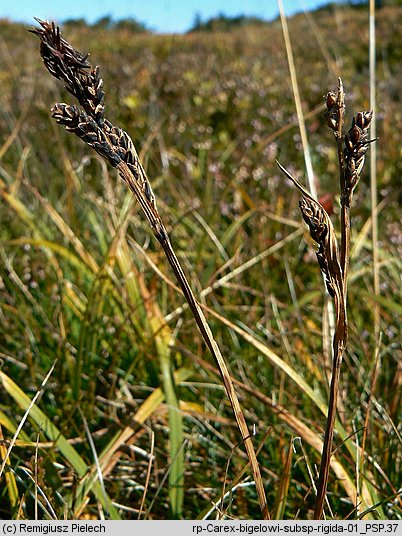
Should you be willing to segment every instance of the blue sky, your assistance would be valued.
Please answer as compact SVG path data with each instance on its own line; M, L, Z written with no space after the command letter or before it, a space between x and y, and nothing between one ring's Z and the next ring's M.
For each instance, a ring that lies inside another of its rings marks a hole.
M188 30L192 24L196 13L200 14L203 20L216 15L221 12L229 16L233 16L241 14L254 15L270 20L278 15L277 0L147 0L36 0L0 0L0 18L6 18L27 23L32 23L34 16L59 22L69 18L84 18L91 23L103 16L110 15L115 19L131 17L146 24L149 28L159 32L182 32ZM282 0L287 16L299 11L312 9L329 1L327 0Z

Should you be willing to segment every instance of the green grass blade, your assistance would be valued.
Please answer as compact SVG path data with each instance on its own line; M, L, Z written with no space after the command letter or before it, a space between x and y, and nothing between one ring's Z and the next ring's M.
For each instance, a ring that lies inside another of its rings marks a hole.
M169 495L172 514L174 518L181 518L183 513L184 489L184 454L183 444L184 440L183 425L183 418L180 409L174 381L172 361L171 359L170 340L171 336L169 331L162 337L161 332L156 336L155 342L160 362L162 374L163 388L168 406L169 426L170 453L171 465L169 475ZM164 328L163 332L168 331Z
M291 478L291 466L293 450L293 438L290 442L286 459L282 474L280 477L275 503L274 511L273 515L273 519L280 520L284 519L285 510L287 497L288 495Z

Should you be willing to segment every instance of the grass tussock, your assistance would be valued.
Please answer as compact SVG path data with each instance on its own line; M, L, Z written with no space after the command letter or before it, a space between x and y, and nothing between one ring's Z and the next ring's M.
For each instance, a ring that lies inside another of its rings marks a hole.
M48 110L53 102L71 102L71 96L44 72L32 38L23 27L1 21L0 170L0 395L1 516L17 518L100 518L153 519L211 517L260 518L261 512L246 453L216 366L212 361L165 257L133 196L103 159L102 146L97 154L53 123ZM312 518L329 391L332 329L314 251L297 214L298 194L291 191L274 161L291 162L290 175L303 168L303 157L281 26L276 22L269 26L222 33L158 36L69 27L68 40L81 50L89 50L107 86L106 114L109 120L131 134L175 252L226 361L257 452L271 517L287 519ZM330 462L326 514L330 518L401 518L398 488L401 459L400 413L401 373L399 327L401 310L399 297L401 247L398 136L399 107L398 50L400 8L383 8L377 12L377 93L378 261L381 294L374 292L368 172L363 171L354 195L348 290L349 341L343 359L334 441L335 453ZM323 96L333 87L335 75L341 74L346 87L349 110L369 109L367 12L338 8L306 17L300 15L288 21L300 95L320 204L335 222L343 219L338 190L338 151L325 124ZM82 113L102 120L104 112L99 73L93 72L94 94L85 95L88 109L55 108L54 114L88 143L98 143L91 132L78 133ZM144 197L153 204L152 192L142 185ZM109 134L124 137L110 126Z

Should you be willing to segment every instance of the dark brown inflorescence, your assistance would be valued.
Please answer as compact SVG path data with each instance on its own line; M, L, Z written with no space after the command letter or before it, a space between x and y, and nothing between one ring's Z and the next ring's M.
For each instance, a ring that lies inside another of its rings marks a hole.
M337 94L331 91L326 95L326 107L327 109L324 115L325 118L329 127L336 133L338 129L338 126L340 115L339 105L343 107L343 103L339 103Z
M98 66L92 68L88 60L88 55L84 55L75 49L61 36L59 28L53 23L36 19L42 27L31 30L31 32L39 36L41 40L40 52L46 67L54 77L65 82L65 87L72 95L76 97L86 111L101 127L102 125L105 111L104 102L103 80L100 78Z
M118 151L113 151L104 132L99 126L97 122L88 115L85 111L81 110L75 105L69 105L62 103L56 103L51 111L52 115L58 123L64 126L67 131L74 133L90 146L94 148L102 157L107 158L115 168L122 159Z
M327 213L322 205L315 199L311 195L300 182L296 179L277 161L279 167L301 192L302 196L299 202L299 206L304 220L308 225L311 238L317 243L318 247L316 254L319 266L324 276L327 289L329 294L334 299L336 294L338 302L343 301L342 275L341 275L337 241L332 223Z
M370 141L368 141L368 129L370 125L372 117L372 111L364 111L358 113L353 119L351 127L344 138L345 172L344 170L345 190L345 202L350 206L353 192L360 178L360 174L364 164L365 157Z
M137 182L139 190L145 197L146 201L151 204L153 216L157 216L157 209L154 195L131 138L125 131L109 122L105 117L103 81L100 77L98 66L92 67L88 60L88 56L76 50L61 36L59 28L53 23L36 19L41 26L30 31L41 38L40 52L46 67L54 77L65 82L65 87L78 101L82 107L60 103L55 104L52 110L52 116L70 132L72 132L93 148L114 167L119 167L120 176L127 182L131 176ZM120 166L124 164L129 173L124 173ZM155 219L151 223L155 229Z
M352 125L348 132L343 139L343 145L341 134L342 130L345 105L344 104L344 96L342 83L339 79L337 92L330 91L325 98L326 106L326 110L324 114L329 127L334 133L340 144L339 149L341 158L343 197L342 201L347 207L351 206L353 191L357 185L364 162L365 154L368 148L368 130L373 115L371 111L364 111L360 112L353 118Z
M331 280L331 274L327 259L327 251L328 235L329 231L324 210L321 205L304 196L299 200L299 206L304 220L309 227L310 234L312 238L318 245L318 249L316 252L317 259L321 270L324 276L327 289L331 297L334 297L335 293L333 282Z

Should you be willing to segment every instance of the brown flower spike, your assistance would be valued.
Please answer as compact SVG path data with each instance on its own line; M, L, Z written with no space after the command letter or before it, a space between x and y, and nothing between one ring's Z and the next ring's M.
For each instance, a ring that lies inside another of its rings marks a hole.
M368 149L368 129L370 125L372 117L372 112L363 111L358 113L353 119L351 127L344 138L345 170L344 174L345 184L345 201L350 208L351 205L353 192L360 178L360 174L364 165L365 155Z

